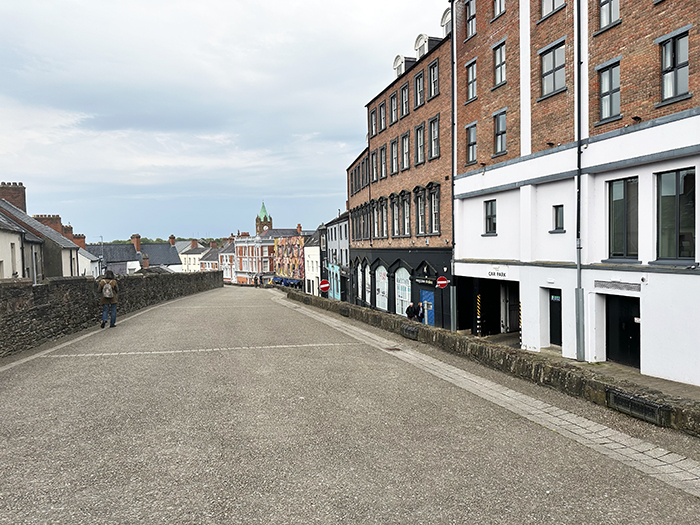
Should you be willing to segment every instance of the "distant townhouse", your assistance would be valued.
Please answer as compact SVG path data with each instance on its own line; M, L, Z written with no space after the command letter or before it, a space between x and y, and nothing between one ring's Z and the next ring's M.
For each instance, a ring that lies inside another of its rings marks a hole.
M133 243L123 244L100 243L102 244L87 244L85 248L88 252L97 257L101 262L102 270L110 270L116 275L130 275L135 273L142 268L142 259Z
M394 61L395 79L367 104L368 146L347 170L350 224L350 255L352 302L403 316L409 303L424 302L426 324L450 327L450 291L435 287L439 276L452 280L452 148L451 133L452 111L452 64L449 15L449 8L442 20L446 35L437 39L421 33L415 41L415 57L397 56Z
M34 236L31 240L25 236L26 241L23 247L16 246L14 254L21 253L22 262L20 267L15 269L17 276L31 278L37 281L47 277L76 276L81 275L78 252L80 247L72 241L73 236L71 227L62 225L60 215L43 215L29 216L26 212L26 188L20 183L0 183L0 214ZM31 241L35 238L41 239L41 243Z
M222 248L219 248L213 240L212 242L213 244L208 251L204 254L200 260L200 271L214 271L219 269L219 256Z
M284 285L298 287L304 289L305 270L304 247L306 242L313 232L302 230L301 224L298 224L296 230L277 230L267 231L271 238L274 234L274 270L275 274L274 281Z
M36 284L37 271L32 271L32 267L41 269L41 246L43 241L5 216L0 213L0 279L24 278L33 279Z
M321 295L319 287L321 279L325 277L322 263L322 233L325 229L325 225L322 225L309 237L304 246L304 268L305 272L304 279L304 288L306 293L317 296ZM325 235L323 236L323 244L325 248Z
M700 221L696 208L696 179L700 163L700 108L697 97L700 86L700 3L694 0L631 2L604 0L593 2L536 1L511 3L471 1L453 3L457 124L454 193L455 238L454 271L457 294L456 326L480 335L522 331L522 347L534 351L552 347L564 357L591 362L610 360L640 369L643 374L700 385L697 345L700 335L695 309L700 290L696 237Z
M351 277L350 268L349 216L349 212L345 211L337 217L327 223L324 231L325 237L325 254L323 262L327 271L327 276L330 286L328 293L328 297L333 299L346 301L348 297L349 282Z
M232 234L224 246L219 252L219 268L222 270L224 283L232 284L236 282L236 252L235 239Z
M182 263L182 271L188 273L200 271L200 261L203 255L207 252L208 248L203 247L195 238L190 241L190 248L181 252L179 255Z

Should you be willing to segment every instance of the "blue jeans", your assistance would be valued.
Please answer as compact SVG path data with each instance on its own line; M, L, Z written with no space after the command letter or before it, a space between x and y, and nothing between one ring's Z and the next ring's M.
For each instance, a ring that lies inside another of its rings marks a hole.
M108 313L111 313L110 326L114 326L116 322L117 304L113 303L114 304L104 304L103 307L102 319L105 323L108 319Z

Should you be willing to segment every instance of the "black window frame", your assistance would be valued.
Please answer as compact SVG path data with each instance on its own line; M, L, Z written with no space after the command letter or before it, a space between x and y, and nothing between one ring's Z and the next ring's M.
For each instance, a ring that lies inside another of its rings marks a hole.
M405 171L410 169L410 132L406 132L400 136L400 161L399 165L400 167L400 171ZM406 147L404 147L404 141L406 141Z
M541 97L545 97L559 93L566 89L566 53L565 40L553 45L540 53L541 79ZM563 84L559 86L556 85L557 76L556 72L564 70ZM552 69L545 70L545 59L551 55L552 65ZM551 91L546 91L546 78L552 76L552 87ZM559 50L563 50L563 62L557 65L557 55Z
M602 30L606 29L616 24L620 19L620 7L619 0L600 0L599 5L599 29ZM607 12L609 17L608 22L604 24L603 22L604 18L604 12ZM617 12L617 17L613 18L615 10L615 5Z
M504 13L506 9L505 6L505 0L494 0L493 3L493 19L495 19Z
M496 207L497 199L492 199L484 201L484 236L492 236L497 235L497 205Z
M658 173L656 174L657 178L657 260L661 261L666 260L695 260L696 251L695 248L695 239L696 235L695 226L695 177L696 175L694 167L689 167ZM670 256L661 256L662 216L662 177L667 175L675 175L674 214L675 223L674 230L675 255ZM691 241L692 252L688 255L682 255L682 243L681 236L684 235L681 231L681 217L684 207L681 201L680 185L682 173L692 172L693 179L692 186L693 195L692 196L692 243Z
M376 109L372 109L370 112L370 136L372 137L376 136L377 132L377 113Z
M541 14L543 18L548 16L548 15L552 14L566 5L566 0L542 0L541 9Z
M400 108L399 117L400 119L406 117L410 112L410 92L409 83L407 82L402 85L399 91L400 95Z
M436 159L440 157L440 116L438 113L437 115L428 120L428 145L429 143L428 152L428 161ZM437 139L435 142L433 135L433 127L434 125L437 133Z
M467 103L477 98L477 83L476 60L473 60L466 65L467 85Z
M385 130L387 126L386 115L386 104L383 100L378 106L378 132L380 133Z
M428 65L428 95L427 100L431 100L440 94L439 79L439 59L436 59Z
M634 177L612 180L608 182L608 255L610 259L637 259L639 250L639 177ZM621 234L621 241L622 247L619 251L615 246L618 235L618 230ZM621 199L615 199L615 188L617 184L621 191ZM635 202L631 203L630 189L633 184L635 188L634 195ZM616 204L617 200L621 201L621 209L616 214ZM632 212L635 220L630 221ZM636 238L632 239L633 234Z
M384 145L379 148L379 176L380 180L387 178L387 156L386 158L387 147L385 143Z
M661 59L661 98L662 102L672 101L677 98L686 96L690 94L689 70L690 46L689 32L687 31L671 37L659 42ZM678 44L681 39L685 39L686 53L686 61L678 63ZM678 84L678 72L685 69L687 89L683 92L679 91ZM669 95L666 94L665 88L664 77L669 74L673 74L673 93ZM671 52L672 62L670 66L664 67L665 59L665 47L671 45Z
M494 75L494 88L498 87L506 83L507 78L506 75L506 42L504 41L493 47ZM497 61L502 58L502 61ZM500 73L500 79L498 78Z
M424 71L422 70L414 75L414 110L424 105L426 99L425 96L425 80Z
M564 204L558 204L552 206L553 218L553 227L550 233L561 233L565 232L564 223Z
M396 175L400 170L400 156L399 141L399 137L397 137L390 142L390 175ZM396 156L394 156L394 151L396 151Z
M501 111L493 115L494 123L494 156L499 156L507 153L507 121L506 117L507 113L506 111ZM499 149L499 138L502 137L502 149ZM502 127L500 126L501 122L504 123Z
M426 204L427 212L428 216L426 221L427 225L427 235L441 235L440 220L440 185L431 181L426 187L428 200Z
M378 175L378 152L376 149L370 153L370 175L372 183L377 182L379 178Z
M466 151L467 155L466 164L468 165L477 163L477 124L476 122L466 126L465 125L467 146ZM473 151L473 159L471 154Z
M414 151L414 160L415 166L423 165L426 161L425 148L425 122L421 122L419 125L415 126L414 131L415 136Z
M616 62L608 66L599 70L599 117L600 121L605 121L619 117L621 114L621 93L620 62ZM604 81L604 76L608 76L608 82L610 87L608 91L603 91ZM609 99L609 114L604 117L604 107ZM614 100L617 92L617 112L614 112ZM615 71L617 71L617 88L614 87Z
M399 107L398 92L396 91L390 95L390 108L389 121L389 125L396 123L399 119Z

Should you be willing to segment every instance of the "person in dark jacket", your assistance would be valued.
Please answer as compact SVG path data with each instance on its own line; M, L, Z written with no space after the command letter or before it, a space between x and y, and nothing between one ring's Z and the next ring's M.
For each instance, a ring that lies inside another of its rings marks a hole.
M417 307L416 308L416 321L423 323L424 321L424 312L423 303L419 302Z
M411 302L407 308L405 312L408 319L413 320L415 319L416 314L416 310L412 302Z
M114 327L116 323L116 315L118 299L118 284L115 278L114 274L111 270L107 270L104 277L100 282L98 286L98 292L100 295L100 303L103 309L102 315L101 328L104 328L108 320L110 320L110 327Z

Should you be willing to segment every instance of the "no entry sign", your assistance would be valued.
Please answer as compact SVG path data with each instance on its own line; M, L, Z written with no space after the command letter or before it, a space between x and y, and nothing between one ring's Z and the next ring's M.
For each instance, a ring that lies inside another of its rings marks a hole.
M437 279L437 286L440 288L444 288L448 285L449 281L443 276L442 276Z
M330 286L330 284L328 280L324 279L319 283L319 287L322 292L326 292L329 290Z

